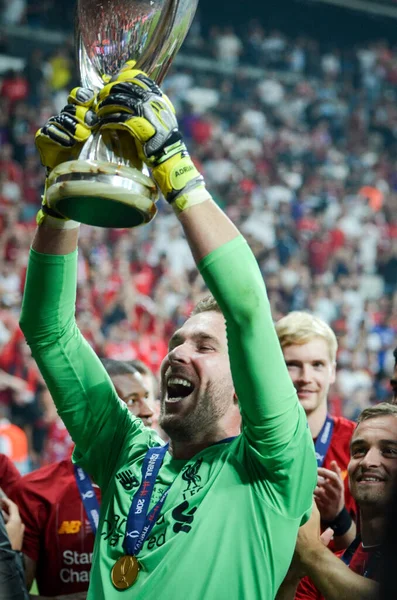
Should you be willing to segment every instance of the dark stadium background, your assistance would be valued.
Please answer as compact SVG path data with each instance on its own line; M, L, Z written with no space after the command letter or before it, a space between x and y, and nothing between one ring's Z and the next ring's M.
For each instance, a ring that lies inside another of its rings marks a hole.
M258 19L267 31L280 28L286 35L293 38L302 34L318 40L324 49L331 48L335 45L341 47L383 38L394 44L397 43L397 28L395 19L336 6L323 0L234 0L227 2L215 2L211 0L199 0L198 11L201 26L204 34L213 26L233 25L238 35L243 39L250 19ZM76 0L57 0L57 10L47 25L51 31L73 29ZM10 39L10 48L15 56L22 56L37 44L41 45L41 41L35 36L34 40L25 39L23 45ZM396 10L396 5L393 0L372 0L374 7L391 3ZM367 4L371 4L371 0L365 0Z
M205 29L215 24L225 25L233 23L242 34L239 24L246 23L251 18L260 18L266 28L276 28L281 27L284 32L290 35L304 33L316 38L320 38L322 42L349 44L353 41L362 41L381 36L397 41L397 29L395 20L377 16L369 16L357 11L308 0L237 0L226 2L215 2L211 0L199 0L199 8L202 22ZM381 4L374 0L373 5Z
M367 13L336 6L331 3L327 3L322 0L235 0L227 1L199 0L200 20L205 31L214 25L223 25L234 24L239 34L243 33L241 24L246 25L250 19L259 18L266 28L281 28L288 35L296 35L303 33L329 43L348 44L358 41L364 41L382 36L391 41L397 41L397 29L395 19ZM58 0L59 16L59 23L60 29L64 27L65 22L72 23L76 0ZM377 7L390 5L396 7L394 0L366 0L366 5L373 5L375 13Z

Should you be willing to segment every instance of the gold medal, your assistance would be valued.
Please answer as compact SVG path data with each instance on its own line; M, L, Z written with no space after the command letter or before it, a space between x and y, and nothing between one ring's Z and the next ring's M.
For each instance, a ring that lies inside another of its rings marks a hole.
M119 590L129 589L135 582L138 576L139 570L139 566L138 561L135 556L125 555L118 559L111 571L111 578L113 585Z

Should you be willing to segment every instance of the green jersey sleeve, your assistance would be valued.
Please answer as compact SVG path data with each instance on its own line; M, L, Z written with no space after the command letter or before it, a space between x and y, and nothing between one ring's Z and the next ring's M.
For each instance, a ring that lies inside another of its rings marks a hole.
M77 275L77 252L65 256L45 255L31 250L24 294L20 325L56 405L59 414L76 444L76 455L83 459L83 465L99 485L113 469L123 448L123 444L135 434L143 434L143 426L139 420L132 417L127 408L118 398L113 385L102 364L77 327L75 320L76 281Z
M243 434L247 443L252 469L259 465L258 478L264 486L272 486L267 491L268 497L274 494L274 504L286 508L286 495L295 506L297 515L310 509L311 496L316 480L316 463L313 445L304 411L299 402L285 363L274 325L263 279L255 259L243 237L240 236L205 257L199 266L201 273L223 312L226 322L229 356L234 384L239 401L243 424ZM266 478L260 476L260 468L266 469ZM304 494L299 494L299 489L306 489Z

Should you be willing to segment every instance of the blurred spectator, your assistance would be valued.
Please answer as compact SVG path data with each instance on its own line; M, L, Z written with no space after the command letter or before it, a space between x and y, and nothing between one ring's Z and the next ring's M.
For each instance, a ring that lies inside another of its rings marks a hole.
M17 25L21 23L25 15L26 9L26 0L14 0L11 2L5 2L2 9L1 20L5 25Z
M244 49L241 41L236 34L232 26L226 27L216 35L215 42L215 56L221 65L227 68L230 67L234 68L238 64L240 55Z
M14 424L6 417L7 411L3 408L0 407L0 452L9 458L22 474L29 472L30 468L28 460L28 442L26 434L21 428Z
M48 80L51 90L55 92L69 88L72 75L72 63L67 49L60 47L53 56L49 59L48 64L50 68L50 72Z
M12 112L14 103L26 99L28 95L29 90L27 81L23 74L12 70L9 70L5 75L2 81L0 92L1 97L4 98L9 105L11 113Z
M44 81L44 77L43 52L37 47L27 58L27 59L24 71L29 90L29 94L28 99L31 106L36 106L41 102L42 89Z
M397 240L394 240L387 252L385 252L383 256L380 260L378 265L378 269L384 281L384 294L392 296L397 292Z

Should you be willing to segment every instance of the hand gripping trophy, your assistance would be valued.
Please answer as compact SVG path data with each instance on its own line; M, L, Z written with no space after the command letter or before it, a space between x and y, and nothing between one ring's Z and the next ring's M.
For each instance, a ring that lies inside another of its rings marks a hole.
M137 69L145 70L158 84L162 81L175 55L178 51L189 29L199 0L77 0L76 38L80 73L82 85L98 92L121 68L128 61L135 60ZM143 171L135 148L131 148L131 137L125 137L123 131L101 131L99 127L85 144L78 159L62 163L52 171L48 181L47 193L54 208L65 217L90 225L114 228L130 228L150 222L157 213L156 204L158 192L155 182Z

